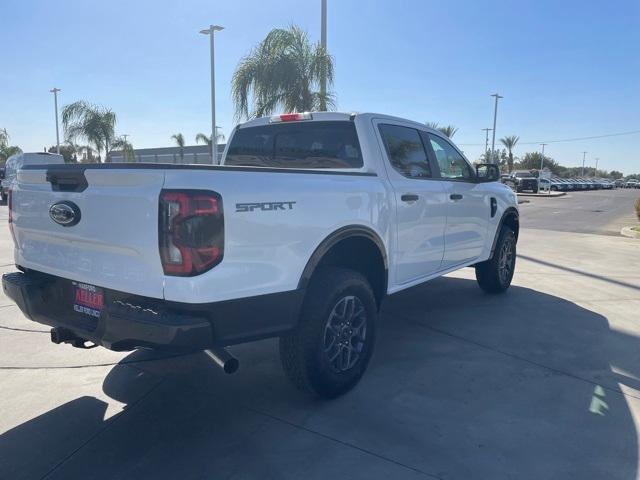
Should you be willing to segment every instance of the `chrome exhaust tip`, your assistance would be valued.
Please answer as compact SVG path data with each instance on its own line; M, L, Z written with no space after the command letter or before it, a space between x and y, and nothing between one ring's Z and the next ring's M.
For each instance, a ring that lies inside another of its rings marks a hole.
M220 367L227 374L233 374L238 370L239 366L239 361L234 357L225 349L221 347L213 347L204 351L205 354L214 361L214 363Z

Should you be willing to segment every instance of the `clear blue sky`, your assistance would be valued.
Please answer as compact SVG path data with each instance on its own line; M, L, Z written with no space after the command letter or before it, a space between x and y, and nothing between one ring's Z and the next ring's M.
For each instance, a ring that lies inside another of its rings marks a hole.
M493 111L491 93L498 91L504 96L499 109L497 137L516 134L526 143L640 130L640 2L636 0L601 2L581 0L477 1L329 0L328 48L335 58L338 108L344 111L378 111L422 121L435 121L460 127L454 139L473 161L484 149L484 127L491 127ZM0 73L0 126L7 129L14 143L29 151L56 143L51 88L59 86L61 106L81 98L113 108L118 116L117 132L129 134L135 147L168 146L173 133L182 132L192 144L196 133L210 131L209 66L208 41L198 31L213 22L227 27L217 37L217 122L227 134L233 126L233 107L230 97L230 80L237 62L273 28L297 23L318 41L320 0L208 0L157 1L145 0L97 2L74 0L3 0L0 11L4 20L0 35L3 63ZM639 134L548 145L545 152L567 166L581 164L582 150L588 150L588 164L599 156L601 168L640 172ZM516 151L517 156L540 147L521 144Z

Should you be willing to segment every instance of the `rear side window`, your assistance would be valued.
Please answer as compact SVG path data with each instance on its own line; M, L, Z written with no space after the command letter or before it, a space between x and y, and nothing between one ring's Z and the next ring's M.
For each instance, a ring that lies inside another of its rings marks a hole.
M303 122L276 124L238 129L232 138L225 161L225 165L313 169L334 168L361 168L363 164L362 156L354 124L348 121L330 122Z
M412 128L395 125L381 124L379 128L389 159L393 167L403 175L410 178L431 178L432 174L427 155L418 130Z

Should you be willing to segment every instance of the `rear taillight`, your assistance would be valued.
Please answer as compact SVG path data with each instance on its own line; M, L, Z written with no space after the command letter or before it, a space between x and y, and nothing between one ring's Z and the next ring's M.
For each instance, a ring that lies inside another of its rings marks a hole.
M221 196L216 192L200 190L163 190L160 195L159 214L159 251L165 275L184 276L191 276L198 275L212 268L222 261L224 249L224 219Z

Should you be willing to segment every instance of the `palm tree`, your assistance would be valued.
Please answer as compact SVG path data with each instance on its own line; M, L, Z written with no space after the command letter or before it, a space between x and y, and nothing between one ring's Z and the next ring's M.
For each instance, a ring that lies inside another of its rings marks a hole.
M445 135L449 138L452 138L454 135L458 130L458 128L451 125L441 127L438 122L425 122L425 125L430 128L436 130L440 131L441 133Z
M211 136L203 133L198 133L195 138L196 143L204 143L210 146L212 142L211 141ZM216 133L216 141L221 142L225 141L225 135L221 133ZM216 131L221 128L221 127L216 126Z
M319 91L321 75L326 75L328 86L333 84L334 70L332 57L318 44L310 44L307 33L296 26L292 26L287 29L273 29L259 45L240 61L234 73L232 81L232 95L235 105L237 119L265 116L279 109L289 112L299 112L317 110L326 110L325 104L334 107L334 96L330 93L323 94Z
M501 143L505 146L508 152L508 168L509 174L513 170L514 160L513 154L512 152L519 140L518 136L514 135L500 139Z
M93 155L95 151L91 146L87 145L82 145L77 143L70 139L67 139L64 143L72 154L75 155L77 161L84 163L94 163ZM79 161L78 159L78 155L82 155Z
M178 133L171 136L171 139L173 139L178 147L180 148L179 153L181 161L181 163L183 163L184 157L184 153L185 141L184 137L182 133Z
M6 129L7 128L4 128L0 129L0 146L6 146L8 143L10 137Z
M198 133L195 138L196 143L202 143L206 144L209 148L209 154L212 155L212 145L211 136L207 136L206 134L202 133ZM223 142L225 141L225 136L221 133L216 133L216 143ZM216 127L216 132L219 128L221 127Z
M18 146L10 146L9 143L10 137L6 129L2 128L0 131L0 161L5 162L10 156L23 152Z
M109 109L89 103L85 101L77 101L64 107L62 111L62 120L66 140L85 139L87 143L95 148L99 155L104 148L105 153L105 161L109 162L109 150L115 135L116 114Z
M125 137L121 136L115 139L112 144L112 148L117 148L121 150L123 154L123 158L125 162L133 161L135 158L135 154L134 149L131 143Z
M438 128L438 130L449 138L452 138L454 135L458 130L458 128L451 125L447 125L449 126L445 126Z

